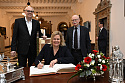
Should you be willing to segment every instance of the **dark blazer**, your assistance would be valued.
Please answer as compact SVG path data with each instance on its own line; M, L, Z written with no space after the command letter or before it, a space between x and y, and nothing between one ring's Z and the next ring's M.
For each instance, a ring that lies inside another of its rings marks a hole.
M50 44L45 44L44 46L37 57L36 56L35 63L37 65L38 65L40 60L41 62L43 58L45 61L44 65L45 63L45 65L49 65L52 60L56 59L59 61L56 63L62 64L67 63L65 64L69 63L73 63L74 59L69 50L66 46L60 46L58 51L57 52L55 56L54 55L53 48L54 47L50 46Z
M107 46L107 31L104 27L101 31L100 33L99 31L98 41L98 45L99 47L103 47Z
M80 26L80 44L82 55L82 56L86 57L84 56L87 56L87 53L91 53L91 46L89 34L89 29L83 26ZM66 44L70 51L72 50L72 46L73 36L73 31L74 27L72 27L67 30L67 35Z
M30 49L33 55L36 55L36 40L37 32L38 30L40 34L38 35L42 35L41 31L40 30L40 26L39 22L33 19L32 20L32 30L31 35L30 37L29 33L25 20L25 18L18 18L20 19L16 19L15 22L13 32L13 34L11 46L11 51L18 51L16 52L20 55L26 55L27 54L29 49Z

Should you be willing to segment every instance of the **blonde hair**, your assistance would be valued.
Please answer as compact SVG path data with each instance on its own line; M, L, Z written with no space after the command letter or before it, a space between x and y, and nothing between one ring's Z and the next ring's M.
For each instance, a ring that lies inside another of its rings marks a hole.
M50 43L52 47L52 45L53 39L55 35L59 35L60 37L60 46L65 46L66 45L64 41L64 38L61 32L59 31L55 31L51 34L51 38Z

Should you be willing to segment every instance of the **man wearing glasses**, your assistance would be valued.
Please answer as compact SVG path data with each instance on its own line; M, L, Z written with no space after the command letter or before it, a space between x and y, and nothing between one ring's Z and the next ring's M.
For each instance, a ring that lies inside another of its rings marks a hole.
M72 18L72 22L73 26L69 28L68 27L67 34L66 44L69 49L74 57L74 64L76 65L83 60L83 57L86 57L88 53L91 53L91 46L90 41L89 32L88 28L84 27L85 26L80 26L79 21L80 23L80 19L78 15L73 15Z
M27 58L28 60L28 65L29 67L32 66L32 65L35 60L37 51L36 53L36 40L37 32L39 32L39 37L44 37L42 38L46 39L46 36L42 36L42 34L40 30L40 25L38 21L33 19L32 18L34 11L34 10L31 6L27 6L29 7L26 7L24 11L25 11L26 16L23 18L16 19L15 22L13 32L13 34L11 46L11 55L14 56L15 56L17 51L18 55L18 58L19 66L24 67L28 66L26 65L27 63Z

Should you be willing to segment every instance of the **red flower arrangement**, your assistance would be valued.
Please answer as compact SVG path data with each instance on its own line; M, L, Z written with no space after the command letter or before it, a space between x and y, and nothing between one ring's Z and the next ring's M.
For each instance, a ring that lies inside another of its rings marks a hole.
M97 50L93 50L94 54L95 54L95 56L98 51Z
M89 57L85 57L87 58L84 58L84 62L88 64L93 60Z
M107 70L107 66L106 65L102 65L102 70L105 71Z
M79 65L78 63L77 66L76 65L75 69L77 72L81 67L80 63Z
M83 61L82 61L78 64L77 65L75 68L75 71L76 69L77 73L70 77L70 79L68 81L72 78L78 75L82 75L82 77L92 76L96 74L101 74L99 75L103 74L106 70L109 70L109 57L105 57L103 53L99 53L99 51L95 50L94 49L92 54L91 52L88 56L87 54L87 57L82 57L84 58Z

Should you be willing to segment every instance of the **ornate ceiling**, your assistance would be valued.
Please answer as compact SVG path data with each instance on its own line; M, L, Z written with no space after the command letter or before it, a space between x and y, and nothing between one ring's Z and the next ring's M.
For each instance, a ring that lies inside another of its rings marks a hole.
M55 16L59 15L63 16L61 15L66 15L72 12L73 12L73 8L75 8L75 4L82 1L83 0L29 0L30 4L35 10L35 12L38 12L38 15L41 16ZM27 4L28 0L0 0L0 9L4 9L4 11L8 14L10 14L14 16L21 16L23 11L23 10Z
M29 0L29 2L34 3L73 3L77 1L75 0ZM28 2L28 0L0 0L0 3L24 3Z

